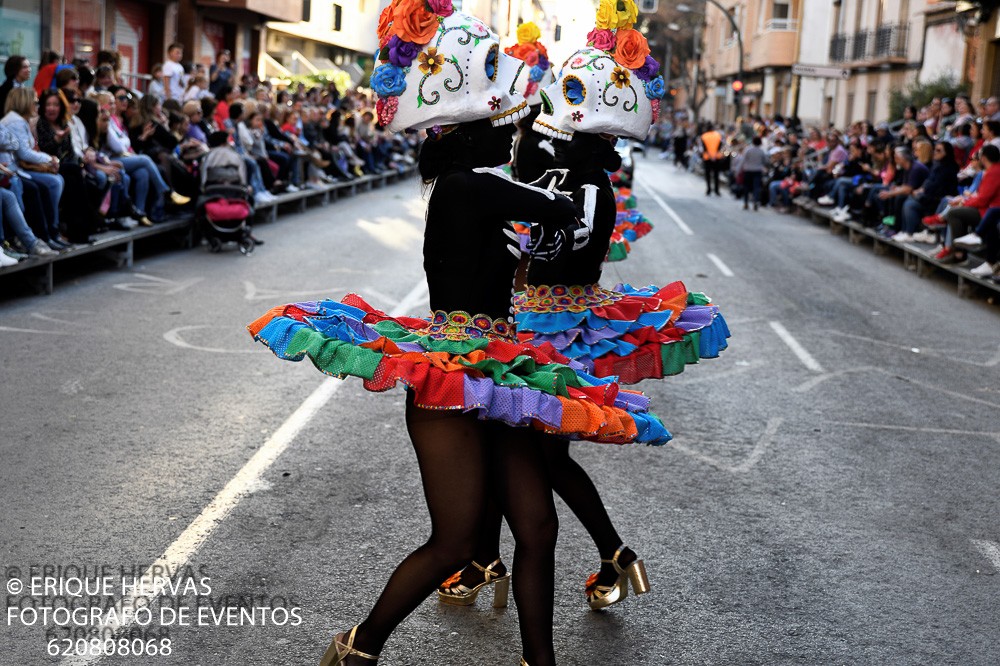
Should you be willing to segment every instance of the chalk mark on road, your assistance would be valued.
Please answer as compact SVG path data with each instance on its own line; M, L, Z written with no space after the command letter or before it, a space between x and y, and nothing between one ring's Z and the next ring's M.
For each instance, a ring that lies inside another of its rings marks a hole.
M132 625L135 621L134 614L121 622L123 608L137 608L137 600L142 597L149 606L164 590L156 587L156 573L181 570L245 496L260 489L263 475L294 440L298 434L330 400L345 381L327 377L313 392L286 420L166 550L142 575L136 592L124 596L116 605L116 621L98 627L100 633L104 629L116 632ZM427 284L422 279L401 302L391 316L398 316L426 298ZM61 662L67 666L83 666L101 661L104 655L96 653L69 656Z
M834 425L871 429L878 429L911 432L935 434L961 435L968 436L980 436L993 439L1000 443L1000 432L980 431L913 426L859 422L828 420L823 423Z
M1000 366L1000 345L997 350L987 361L982 362L953 357L940 350L932 348L924 347L918 345L921 354L940 358L957 363L986 368L995 367ZM829 331L830 334L875 344L891 347L913 353L914 345L906 345L877 339L839 331Z
M772 445L774 438L784 419L779 416L769 419L763 433L758 439L753 449L746 459L735 465L721 461L714 457L694 450L683 444L679 443L675 440L670 443L670 447L698 460L718 469L732 473L739 474L748 472L759 463L768 449Z
M205 352L218 353L256 353L262 350L258 346L250 345L249 334L246 348L236 349L227 349L207 347L192 344L183 339L181 332L210 328L213 327L208 325L194 325L175 328L163 334L164 339L174 345L181 348Z
M250 281L244 281L245 293L245 300L250 301L257 301L262 300L273 301L283 299L287 299L317 297L326 297L330 298L334 294L338 293L343 289L340 287L334 287L322 289L295 291L287 291L275 289L263 289L258 287Z
M171 280L150 275L135 273L133 277L147 282L134 282L113 284L113 288L129 292L144 294L151 294L172 295L177 294L202 281L203 278L193 278L182 281Z
M720 379L727 379L733 376L747 372L768 365L764 360L754 360L745 363L747 365L732 367L728 369L716 372L712 371L699 373L700 374L684 373L672 379L671 385L687 385L710 382Z
M937 394L946 394L956 398L1000 409L1000 404L946 388L940 385L926 382L899 374L879 367L871 366L861 366L824 374L807 381L792 390L796 392L807 392L829 379L846 375L850 373L863 372L871 372L881 374L920 387Z
M33 334L67 335L71 332L51 331L29 329L5 326L0 326L0 332L9 332Z
M688 235L694 235L693 231L681 218L653 189L650 185L646 183L644 179L636 178L635 180L645 188L654 200L667 214L684 233Z
M1000 573L1000 546L993 542L986 540L971 539L971 542L990 562L997 573Z

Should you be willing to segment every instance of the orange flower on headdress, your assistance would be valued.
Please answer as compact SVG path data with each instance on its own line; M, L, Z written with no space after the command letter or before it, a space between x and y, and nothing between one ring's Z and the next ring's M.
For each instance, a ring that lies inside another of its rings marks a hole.
M639 31L634 30L618 29L617 34L617 43L614 56L616 61L621 65L630 69L640 69L645 63L646 57L650 55L650 50L647 40Z
M391 36L391 26L393 18L393 7L390 5L385 8L381 13L378 21L377 34L380 46L384 46L389 40Z
M617 88L621 89L630 85L630 74L628 70L621 67L616 67L611 76L611 81Z
M425 0L400 0L393 8L393 19L392 30L398 37L404 41L422 45L429 43L437 31L439 26L438 16L427 9Z
M441 72L442 66L446 61L445 56L439 53L435 47L431 47L426 52L422 52L418 55L417 59L419 63L419 69L424 74L436 75Z

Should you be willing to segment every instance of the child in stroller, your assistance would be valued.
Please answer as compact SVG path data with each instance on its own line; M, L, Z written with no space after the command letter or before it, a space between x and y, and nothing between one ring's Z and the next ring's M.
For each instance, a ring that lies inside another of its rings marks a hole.
M228 133L219 131L212 133L208 138L210 150L201 161L201 195L197 201L198 219L201 232L207 238L212 252L220 252L225 241L235 241L244 255L252 253L255 245L262 243L252 236L249 221L253 214L252 195L248 186L246 168L242 157L228 144Z

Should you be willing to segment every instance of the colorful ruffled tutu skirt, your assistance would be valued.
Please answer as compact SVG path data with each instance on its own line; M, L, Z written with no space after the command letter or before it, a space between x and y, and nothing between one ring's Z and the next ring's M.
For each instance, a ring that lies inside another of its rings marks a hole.
M703 294L688 292L682 282L675 282L662 288L652 287L637 289L628 285L618 285L612 292L597 285L575 286L530 286L514 299L518 337L521 341L556 350L565 356L584 365L588 372L597 377L616 377L621 383L630 384L680 373L686 366L705 358L715 358L728 346L729 330L719 309Z
M339 302L329 300L277 306L247 327L251 334L281 359L299 362L307 357L322 373L340 378L352 376L362 379L366 390L381 392L401 384L412 391L416 407L433 410L458 410L514 426L529 426L561 437L619 444L628 443L665 444L671 437L659 419L648 411L649 399L640 392L625 390L609 378L597 378L547 344L520 344L506 321L459 312L434 312L429 319L388 316L352 293Z

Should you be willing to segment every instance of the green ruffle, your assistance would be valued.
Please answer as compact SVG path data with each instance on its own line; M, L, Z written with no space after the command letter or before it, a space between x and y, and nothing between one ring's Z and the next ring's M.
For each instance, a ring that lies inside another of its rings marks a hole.
M684 335L682 340L661 346L661 356L664 376L676 375L682 373L688 364L695 364L699 362L700 332L696 331Z
M293 357L308 355L316 368L327 374L341 378L348 375L366 379L372 379L384 354L346 342L326 337L311 329L303 328L294 335L288 345L287 354Z

